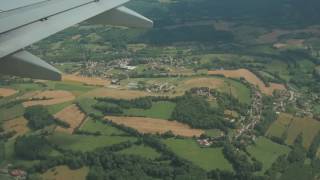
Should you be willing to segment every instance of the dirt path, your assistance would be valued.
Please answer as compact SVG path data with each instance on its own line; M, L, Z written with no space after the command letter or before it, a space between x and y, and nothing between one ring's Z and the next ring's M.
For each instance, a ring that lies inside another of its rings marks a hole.
M204 133L204 131L200 129L193 129L188 126L188 125L180 123L176 121L171 121L159 119L150 118L136 117L123 117L107 116L104 118L108 119L117 124L122 124L129 127L136 129L140 132L143 133L154 133L152 134L158 133L162 134L166 132L171 131L176 135L187 137L199 136Z

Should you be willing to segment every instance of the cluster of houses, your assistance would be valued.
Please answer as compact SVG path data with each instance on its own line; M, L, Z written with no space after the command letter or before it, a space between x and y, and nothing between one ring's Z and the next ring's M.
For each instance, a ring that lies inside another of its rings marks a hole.
M218 143L220 141L224 141L224 140L226 136L224 132L221 132L220 134L214 137L201 137L197 139L197 143L202 147L210 147L216 143Z
M5 167L0 169L0 178L1 180L1 176L10 178L17 180L26 180L27 178L27 172L20 169L11 169L12 165L10 164L9 164Z
M147 87L146 86L146 91L156 93L166 93L174 91L176 87L174 85L170 85L170 84L166 82L167 83L156 83L151 85Z

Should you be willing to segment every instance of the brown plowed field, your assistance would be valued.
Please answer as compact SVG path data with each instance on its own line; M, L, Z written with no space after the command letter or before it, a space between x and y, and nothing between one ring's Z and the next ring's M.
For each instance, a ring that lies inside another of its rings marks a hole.
M99 88L101 89L96 89L92 91L91 91L84 95L86 97L108 97L122 99L133 99L146 96L150 96L150 94L146 92L129 90L123 90L107 88Z
M109 80L101 79L102 78L87 77L76 75L64 75L62 79L64 80L62 81L69 81L82 83L87 85L102 86L110 85L110 81Z
M55 115L54 117L69 124L70 126L70 128L66 128L58 127L57 126L56 131L62 132L66 132L72 134L76 128L78 128L82 123L86 117L86 115L75 105L70 105L61 111L56 114Z
M144 133L158 133L162 134L166 132L171 131L176 135L178 135L188 137L199 136L204 133L204 131L200 129L193 129L188 126L188 125L175 121L171 121L159 119L150 118L136 117L124 117L106 116L105 118L117 124L121 124L138 130L139 132Z
M17 93L18 91L13 89L5 88L0 88L0 96L5 97L11 96Z
M16 133L14 137L21 136L19 135L24 135L26 133L30 130L27 125L28 123L28 122L25 118L21 117L7 121L4 122L4 127L3 125L5 132L15 131Z
M75 96L71 93L67 91L64 91L58 90L56 91L44 91L35 95L30 98L30 100L23 103L24 108L25 107L28 107L37 105L41 105L46 106L58 104L74 100L75 98ZM43 100L39 100L43 98L45 99ZM31 100L34 99L36 100Z
M213 89L218 88L224 84L224 81L220 79L212 78L194 78L196 79L191 79L184 82L183 85L184 86L186 86L186 88L203 87L207 87Z

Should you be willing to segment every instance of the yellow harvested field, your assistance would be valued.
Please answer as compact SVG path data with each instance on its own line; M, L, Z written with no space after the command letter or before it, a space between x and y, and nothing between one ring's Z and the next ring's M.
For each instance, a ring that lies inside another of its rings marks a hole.
M17 93L18 91L13 89L5 88L0 88L0 97L3 96L1 97L6 97L11 96Z
M86 176L87 176L89 172L89 168L85 167L81 168L77 170L71 170L69 167L65 166L58 166L53 168L48 170L48 171L41 175L41 179L44 180L86 180Z
M54 115L54 117L69 124L70 126L70 128L57 127L56 130L56 131L69 133L72 134L76 128L77 128L82 124L86 117L86 115L75 105L71 105Z
M24 108L25 107L28 107L37 105L41 105L46 106L58 104L74 100L75 98L75 97L71 92L59 90L55 90L57 91L44 91L37 94L33 96L27 101L23 103Z
M40 91L31 91L29 92L28 92L16 98L16 99L23 100L28 100L40 93L42 92Z
M25 134L30 130L27 125L28 123L28 122L25 118L21 117L7 121L5 121L3 126L6 133L7 132L15 131L16 133L13 138L20 136Z
M99 88L101 89L96 89L89 92L83 95L85 97L108 97L122 99L133 99L146 96L150 96L152 95L146 92L130 90L124 90L108 88Z
M224 81L220 79L214 78L194 78L196 79L191 79L184 82L183 85L184 86L187 88L202 87L207 87L213 89L218 88L224 84Z
M193 129L188 126L188 125L175 121L171 121L159 119L150 118L136 117L122 117L110 116L106 116L105 118L117 124L121 124L135 129L142 133L154 133L152 134L158 133L162 134L166 132L171 131L176 135L178 135L186 137L191 137L195 136L199 137L200 135L205 133L203 130L199 129Z
M218 70L208 71L208 74L211 75L224 75L225 77L234 78L243 78L250 83L258 87L261 91L263 93L267 95L272 95L273 91L276 90L282 90L286 89L284 85L280 84L272 83L270 83L270 87L267 87L262 80L258 78L255 74L250 71L246 69L240 69L236 70Z
M110 85L110 81L105 79L98 78L92 77L87 77L76 75L63 75L62 80L65 81L77 82L82 83L87 85L102 86Z

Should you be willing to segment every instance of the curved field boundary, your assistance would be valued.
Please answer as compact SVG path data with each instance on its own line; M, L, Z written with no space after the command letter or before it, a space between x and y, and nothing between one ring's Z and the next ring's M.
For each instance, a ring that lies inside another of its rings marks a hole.
M208 74L211 75L224 75L225 77L232 78L243 78L250 83L258 87L261 91L263 93L267 95L272 95L274 90L284 90L286 89L284 85L275 83L270 83L270 87L267 87L262 80L258 78L255 74L250 71L246 69L240 69L236 70L218 70L208 71Z

